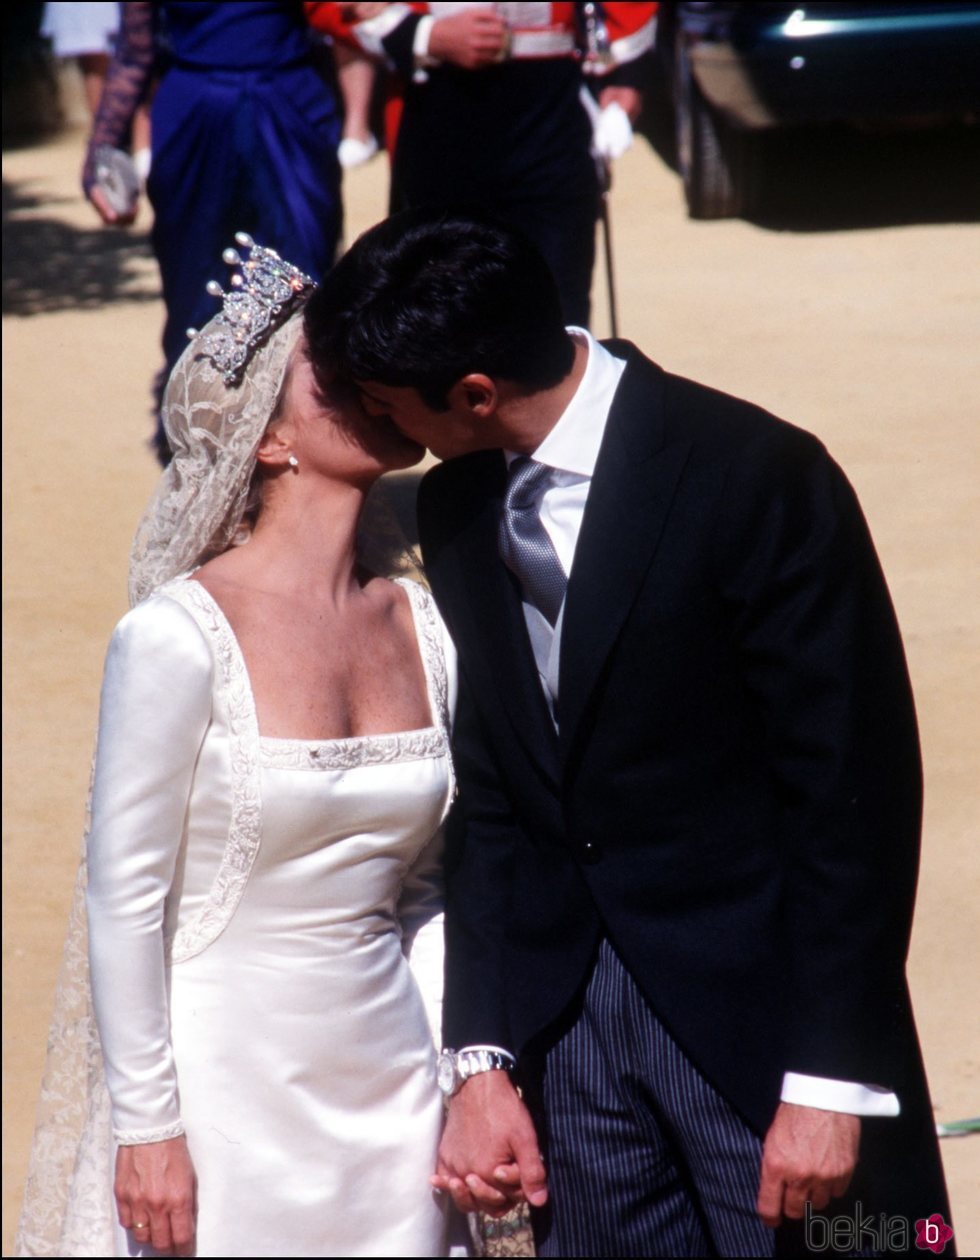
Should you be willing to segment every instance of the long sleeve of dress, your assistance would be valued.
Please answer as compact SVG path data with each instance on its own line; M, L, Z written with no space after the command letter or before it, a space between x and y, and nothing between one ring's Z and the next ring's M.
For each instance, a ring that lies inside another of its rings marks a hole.
M88 857L89 878L87 897L92 994L104 1057L116 1139L124 1144L162 1140L181 1132L176 1078L170 1038L163 928L165 906L181 844L196 760L211 714L213 665L209 647L191 616L167 597L156 597L136 607L119 624L109 645L102 692Z

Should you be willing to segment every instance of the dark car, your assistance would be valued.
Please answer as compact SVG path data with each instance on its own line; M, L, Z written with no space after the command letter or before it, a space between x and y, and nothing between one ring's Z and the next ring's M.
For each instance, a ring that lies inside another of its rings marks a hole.
M677 3L661 3L658 48L674 104L678 161L690 216L697 218L729 217L755 208L767 129L840 122L875 127L961 120L975 122L980 115L980 3L919 3Z

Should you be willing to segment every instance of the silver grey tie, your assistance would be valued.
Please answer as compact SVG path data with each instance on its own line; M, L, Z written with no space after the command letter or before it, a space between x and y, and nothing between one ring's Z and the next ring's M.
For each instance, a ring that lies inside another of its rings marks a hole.
M499 551L505 563L520 581L526 599L541 611L551 625L555 625L565 594L567 579L554 547L538 516L538 493L553 471L546 465L538 463L523 455L511 463L499 530Z

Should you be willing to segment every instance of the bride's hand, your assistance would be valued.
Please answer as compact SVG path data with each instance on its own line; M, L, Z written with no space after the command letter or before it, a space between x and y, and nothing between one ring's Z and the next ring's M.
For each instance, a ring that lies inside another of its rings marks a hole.
M185 1137L181 1136L164 1141L119 1147L116 1161L115 1192L120 1224L131 1232L136 1243L150 1243L158 1251L179 1256L193 1256L196 1212L196 1180Z

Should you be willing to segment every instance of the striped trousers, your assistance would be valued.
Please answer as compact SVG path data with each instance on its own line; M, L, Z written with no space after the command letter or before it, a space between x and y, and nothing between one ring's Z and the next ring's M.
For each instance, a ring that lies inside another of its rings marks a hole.
M539 1256L772 1256L775 1236L755 1215L762 1141L704 1079L659 1022L610 944L603 940L579 1015L569 1029L546 1051L523 1064L527 1100L537 1124L549 1175L549 1204L532 1214Z

